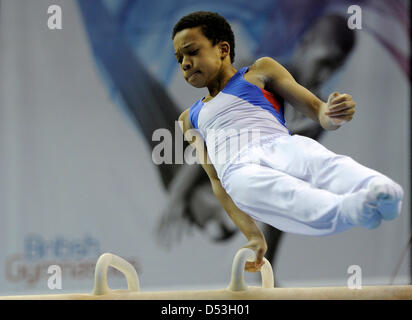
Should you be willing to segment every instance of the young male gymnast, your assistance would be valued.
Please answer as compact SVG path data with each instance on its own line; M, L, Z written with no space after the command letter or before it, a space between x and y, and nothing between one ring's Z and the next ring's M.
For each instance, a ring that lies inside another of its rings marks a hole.
M265 240L255 221L260 221L286 232L308 235L330 235L358 226L370 229L378 228L382 220L392 220L400 214L404 190L397 183L380 173L356 162L350 157L333 153L314 140L300 135L291 135L286 127L283 112L283 101L287 100L291 105L319 123L325 130L334 130L352 119L355 112L355 104L350 95L333 92L327 102L322 101L308 90L296 82L287 70L270 57L259 58L250 66L237 70L233 67L235 46L233 33L227 21L217 13L198 11L181 18L174 27L172 36L175 53L184 78L191 85L197 88L207 87L209 94L195 103L180 115L179 122L185 137L194 147L200 162L210 179L215 196L233 221L249 241L245 246L255 251L257 255L256 261L246 263L245 271L256 272L261 268L267 247Z

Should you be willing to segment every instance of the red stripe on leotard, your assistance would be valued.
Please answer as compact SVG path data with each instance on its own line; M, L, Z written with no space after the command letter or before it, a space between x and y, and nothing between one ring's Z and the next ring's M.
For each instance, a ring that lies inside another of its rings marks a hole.
M263 95L278 113L280 109L280 104L277 99L276 99L272 93L262 88L260 88L262 92Z

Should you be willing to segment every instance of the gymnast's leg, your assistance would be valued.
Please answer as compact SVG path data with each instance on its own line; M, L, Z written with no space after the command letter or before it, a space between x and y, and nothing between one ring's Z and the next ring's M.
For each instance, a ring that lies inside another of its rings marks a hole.
M337 155L330 151L314 140L301 136L296 135L264 140L260 146L252 148L238 163L233 166L222 183L229 194L233 193L234 201L238 203L240 208L253 215L253 211L268 214L272 211L276 216L276 223L266 222L285 231L286 226L280 227L281 221L290 218L305 219L318 229L320 220L335 220L329 231L324 230L310 231L309 234L322 234L335 233L354 225L359 225L370 229L378 227L382 219L390 220L397 216L400 210L403 191L400 186L387 177L376 171L361 165L349 157ZM328 206L335 202L333 209ZM265 221L271 221L270 217ZM263 221L256 216L257 220ZM249 198L254 196L255 200ZM275 198L277 203L273 204Z
M328 235L349 229L352 225L345 223L345 218L341 216L341 208L345 195L337 195L325 190L314 188L307 182L266 166L262 166L254 163L249 163L232 167L225 175L221 183L234 202L240 209L256 220L269 224L283 231L300 234L313 235Z
M289 136L287 140L279 140L274 149L269 151L276 155L270 158L270 166L279 167L279 162L276 156L281 152L287 155L287 162L283 164L284 170L292 175L306 180L313 185L319 188L328 190L334 193L339 194L351 193L367 187L370 181L375 178L379 178L385 180L398 188L402 188L392 180L379 172L362 165L357 162L348 156L336 154L326 148L318 142L307 137L297 135Z
M329 191L336 194L359 193L358 197L353 201L359 201L368 202L368 205L377 209L380 217L386 220L391 220L395 218L399 215L401 208L403 196L403 191L401 186L386 176L372 169L365 167L347 156L335 154L314 140L303 136L294 135L292 136L286 136L269 143L264 144L261 151L261 158L264 162L264 164L287 173L293 176L309 182L312 186ZM357 217L358 212L352 210L351 214L355 224L363 224ZM375 220L376 227L379 225L378 216Z
M317 149L314 153L315 161L311 161L312 170L318 174L313 175L311 183L318 187L340 194L351 192L355 192L361 189L368 189L368 200L370 204L375 206L384 220L391 220L397 217L400 213L404 191L401 186L388 177L376 171L366 167L358 163L348 156L338 155L330 151L315 141L304 137L298 137L302 140L305 140L307 144L313 145L310 149Z

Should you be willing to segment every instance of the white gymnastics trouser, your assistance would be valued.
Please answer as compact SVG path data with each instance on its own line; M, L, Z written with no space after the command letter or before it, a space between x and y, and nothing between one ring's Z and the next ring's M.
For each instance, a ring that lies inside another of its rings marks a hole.
M327 149L315 140L295 134L296 135L268 136L262 138L259 145L254 145L247 147L246 151L242 150L236 160L232 161L225 170L221 179L222 185L233 201L240 209L256 220L266 223L286 232L308 235L330 235L346 230L352 227L342 215L341 207L344 197L366 188L371 178L380 177L391 180L380 173L356 162L351 157L335 154Z

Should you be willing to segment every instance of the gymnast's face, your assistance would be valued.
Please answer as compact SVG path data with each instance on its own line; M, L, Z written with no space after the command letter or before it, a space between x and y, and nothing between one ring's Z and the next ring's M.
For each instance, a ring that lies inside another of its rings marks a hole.
M230 59L229 55L230 45L226 42L221 42L213 46L211 41L202 34L201 27L196 27L182 30L176 34L173 40L175 55L180 67L183 77L188 83L197 88L207 87L211 83L217 79L223 66L223 61L228 58Z

